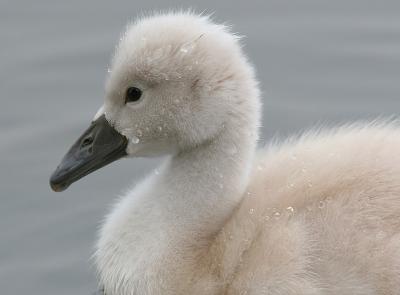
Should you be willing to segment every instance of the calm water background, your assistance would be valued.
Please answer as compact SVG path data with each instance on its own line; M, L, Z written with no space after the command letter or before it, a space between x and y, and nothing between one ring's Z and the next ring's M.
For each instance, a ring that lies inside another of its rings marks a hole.
M96 289L96 279L90 259L98 225L117 195L156 165L159 160L138 160L120 161L87 177L62 194L52 193L48 185L48 178L66 150L88 124L103 99L103 84L109 59L115 43L128 20L145 11L182 7L194 7L198 11L215 12L214 19L234 24L234 30L245 36L246 50L256 66L264 94L263 141L277 134L282 137L318 124L330 125L350 120L368 119L400 113L400 1L376 0L293 0L239 1L188 1L77 1L0 1L0 247L0 294L89 294Z

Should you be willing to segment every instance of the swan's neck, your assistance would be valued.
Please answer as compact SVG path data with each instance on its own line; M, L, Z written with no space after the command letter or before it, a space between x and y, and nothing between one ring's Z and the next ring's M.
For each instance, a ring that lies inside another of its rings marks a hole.
M226 220L240 202L248 181L248 176L253 157L256 134L247 132L242 134L236 129L224 131L212 141L174 156L158 169L156 173L143 182L122 200L108 218L102 230L98 246L97 262L101 278L106 288L117 288L118 281L126 281L130 288L145 294L146 286L135 285L147 281L147 276L169 276L169 273L186 272L188 265L196 265L191 258L196 249L206 246L203 242L220 230ZM164 261L163 267L160 267L160 261ZM243 126L243 130L248 130L247 126ZM163 283L167 284L166 278Z
M163 174L160 178L164 190L171 193L166 196L161 196L161 202L167 202L172 211L171 213L181 218L182 225L188 229L204 235L211 234L220 227L240 201L246 186L254 149L249 133L235 138L235 132L223 131L220 136L209 142L188 151L183 152L171 158L169 162L163 168Z

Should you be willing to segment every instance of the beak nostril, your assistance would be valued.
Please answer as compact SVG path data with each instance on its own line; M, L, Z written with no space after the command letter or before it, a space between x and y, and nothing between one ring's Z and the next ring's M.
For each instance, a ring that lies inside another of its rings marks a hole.
M81 146L81 148L84 148L92 144L93 142L93 137L87 137L82 141Z

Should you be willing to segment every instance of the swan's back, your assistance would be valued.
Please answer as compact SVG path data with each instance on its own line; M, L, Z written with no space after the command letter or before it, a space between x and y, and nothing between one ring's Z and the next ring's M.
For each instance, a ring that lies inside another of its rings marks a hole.
M228 294L235 294L245 286L257 294L262 290L267 294L341 294L397 294L400 283L400 129L397 124L375 124L346 126L327 132L311 132L297 139L293 139L280 146L274 146L260 151L256 159L250 184L243 202L228 222L213 247L216 254L221 276L230 283Z

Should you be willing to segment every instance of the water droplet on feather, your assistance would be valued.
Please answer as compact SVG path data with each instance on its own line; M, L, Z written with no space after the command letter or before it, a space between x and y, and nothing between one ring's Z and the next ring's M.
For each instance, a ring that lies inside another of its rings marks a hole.
M140 141L140 140L137 136L133 135L131 137L131 142L135 144L139 143Z
M291 206L290 206L286 208L287 211L291 213L295 212L294 211L294 208Z
M275 219L279 219L280 217L280 213L278 212L276 212L273 214Z

